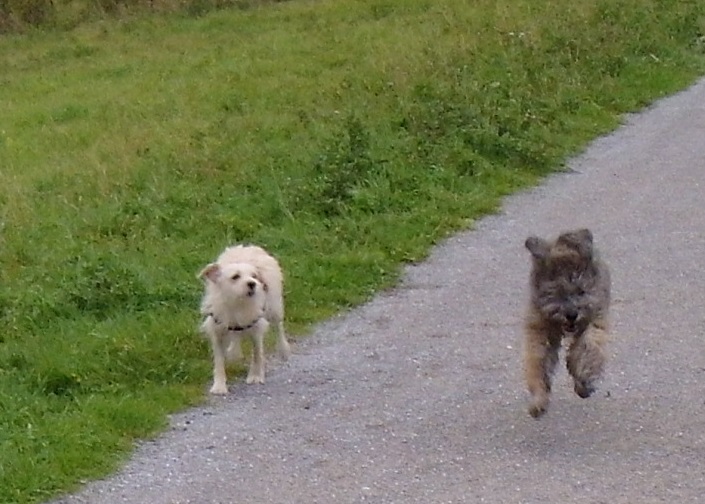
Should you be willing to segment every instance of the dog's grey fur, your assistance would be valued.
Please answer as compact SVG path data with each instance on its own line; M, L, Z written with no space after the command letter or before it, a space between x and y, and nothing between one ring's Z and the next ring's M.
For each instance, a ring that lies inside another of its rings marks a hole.
M563 343L567 346L566 364L568 370L574 381L574 390L581 398L588 398L594 391L595 382L602 374L606 358L604 348L607 337L608 323L607 319L610 300L610 275L608 267L599 257L593 243L592 233L587 228L563 233L553 242L532 236L526 240L525 246L531 252L533 265L530 280L531 300L526 320L525 363L525 375L531 398L529 413L535 417L541 416L548 407L552 376L559 358L558 353Z

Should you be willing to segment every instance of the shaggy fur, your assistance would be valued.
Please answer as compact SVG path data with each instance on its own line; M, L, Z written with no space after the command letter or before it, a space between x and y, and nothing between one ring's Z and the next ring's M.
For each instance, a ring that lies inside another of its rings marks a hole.
M290 356L290 347L284 331L283 279L281 270L277 261L261 247L240 245L227 248L216 261L206 266L198 275L205 281L205 292L201 306L201 313L204 318L201 329L211 342L214 362L212 394L227 394L225 362L242 358L241 336L250 336L253 343L253 350L246 383L265 383L264 337L271 323L276 326L278 333L277 349L283 360Z
M610 276L608 268L599 258L593 243L592 233L587 229L562 233L553 243L537 237L529 237L524 244L531 253L533 265L530 280L531 299L525 325L525 378L531 397L529 412L533 417L539 417L546 411L549 401L552 376L559 359L559 350L565 343L567 369L573 379L575 393L582 398L588 398L594 391L595 382L602 374L606 358L604 347L607 337L608 323L607 319L610 300Z

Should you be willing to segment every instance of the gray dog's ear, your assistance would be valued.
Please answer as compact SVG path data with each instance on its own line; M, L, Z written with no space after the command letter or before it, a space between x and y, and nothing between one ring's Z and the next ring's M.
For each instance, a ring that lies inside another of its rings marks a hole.
M586 229L581 229L575 232L577 237L583 245L592 248L593 242L593 234L589 229L585 228Z
M550 246L547 241L535 236L530 236L525 242L525 246L531 253L534 258L539 259L545 259L548 255L550 250Z
M220 265L216 263L212 263L208 265L199 273L198 278L205 278L213 282L217 280L221 273Z
M559 237L558 242L575 249L584 257L591 258L593 254L593 237L592 233L589 229L585 228L565 233Z

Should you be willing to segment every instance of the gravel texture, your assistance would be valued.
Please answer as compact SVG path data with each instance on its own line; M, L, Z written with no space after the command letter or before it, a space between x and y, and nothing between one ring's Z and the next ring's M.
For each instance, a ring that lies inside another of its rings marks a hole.
M114 477L87 485L80 493L57 500L55 504L318 503L589 503L632 504L704 502L705 488L705 80L638 115L627 117L620 130L595 142L570 164L571 172L550 177L541 187L507 198L500 214L479 221L476 229L456 235L434 249L426 263L408 267L402 284L354 311L320 325L313 336L299 343L289 364L271 361L266 386L232 385L229 397L209 399L208 406L173 416L171 429L155 441L141 444L130 462ZM565 368L559 367L549 412L537 421L528 416L521 367L522 315L528 293L529 254L522 245L528 234L555 236L559 231L583 226L593 229L596 244L613 271L613 336L607 373L596 395L584 401L574 395Z

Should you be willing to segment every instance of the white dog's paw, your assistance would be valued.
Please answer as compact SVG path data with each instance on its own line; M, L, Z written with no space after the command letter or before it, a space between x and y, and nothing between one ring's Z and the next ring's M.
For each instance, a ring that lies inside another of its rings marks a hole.
M280 358L284 361L287 361L291 355L291 348L289 343L285 341L283 342L279 342L277 348L278 354Z
M225 383L214 383L210 390L210 393L216 395L227 395L228 391L227 387Z
M252 371L248 373L246 380L247 385L248 384L264 384L265 382L265 377L263 372L253 371Z

